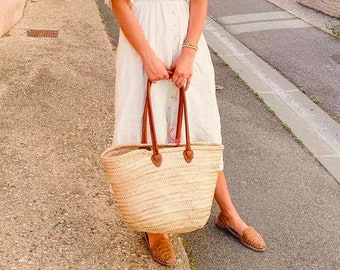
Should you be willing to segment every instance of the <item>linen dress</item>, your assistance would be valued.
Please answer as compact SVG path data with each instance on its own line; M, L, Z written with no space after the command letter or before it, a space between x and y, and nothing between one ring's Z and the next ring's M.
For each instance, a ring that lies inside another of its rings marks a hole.
M114 146L125 144L139 144L141 140L142 121L146 92L147 75L143 68L141 59L121 31L118 44L116 58L115 110L115 126L113 142ZM180 53L187 34L189 15L189 1L183 0L131 0L130 5L150 45L160 59L169 67ZM198 45L198 50L194 59L193 74L190 86L186 94L191 142L206 142L221 143L221 133L220 118L215 93L214 71L208 47L202 33ZM175 85L169 80L162 80L151 85L151 97L155 124L158 143L164 143L173 142L176 132L178 97L179 92ZM184 127L182 129L181 141L185 143ZM221 162L221 171L223 168L223 162Z

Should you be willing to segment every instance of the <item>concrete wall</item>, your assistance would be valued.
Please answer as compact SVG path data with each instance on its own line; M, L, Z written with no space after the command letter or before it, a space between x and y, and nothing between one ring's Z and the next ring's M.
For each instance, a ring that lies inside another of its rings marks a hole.
M26 0L0 0L0 37L2 36L10 30L21 18L23 14L23 11L25 6Z
M309 7L322 12L331 16L335 17L339 19L340 17L340 0L296 0L301 4Z

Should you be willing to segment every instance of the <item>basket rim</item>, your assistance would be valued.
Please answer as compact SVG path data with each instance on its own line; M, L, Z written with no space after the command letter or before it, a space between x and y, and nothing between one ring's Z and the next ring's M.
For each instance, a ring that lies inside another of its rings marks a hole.
M140 148L142 149L135 149L137 150L149 152L151 151L142 148L149 148L152 149L152 143L148 143L146 144L128 144L122 145L112 146L108 148L102 153L100 157L103 158L109 157L108 156L110 152L122 149L129 148ZM219 151L224 149L224 144L205 142L195 142L190 144L194 149L196 145L197 146L207 146L220 147ZM184 143L182 143L177 146L175 143L163 143L165 144L161 144L157 145L161 148L184 147L187 145Z

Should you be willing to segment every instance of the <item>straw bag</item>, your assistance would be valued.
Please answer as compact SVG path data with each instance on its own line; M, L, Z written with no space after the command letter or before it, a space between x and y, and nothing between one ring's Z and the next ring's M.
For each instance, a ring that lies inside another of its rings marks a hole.
M123 221L133 230L144 232L165 233L181 233L193 231L204 226L209 217L223 150L223 146L219 144L207 143L191 143L190 139L185 94L184 88L179 89L180 93L176 137L178 142L180 138L183 115L184 113L186 140L186 144L162 144L158 145L155 131L150 94L151 82L148 80L145 106L143 118L142 139L142 144L132 145L124 145L108 149L100 156L113 191L113 195ZM152 144L147 144L147 121L149 125Z

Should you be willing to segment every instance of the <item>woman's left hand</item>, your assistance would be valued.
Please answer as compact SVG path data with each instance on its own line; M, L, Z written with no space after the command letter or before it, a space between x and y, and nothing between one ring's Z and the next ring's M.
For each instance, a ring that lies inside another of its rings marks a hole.
M189 88L193 71L193 67L194 57L196 52L192 49L188 48L183 48L180 55L178 57L172 64L170 68L170 69L173 73L171 79L176 86L176 87L180 88L184 87L184 90L187 90Z

